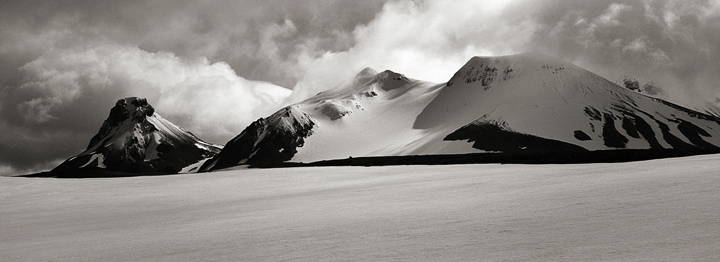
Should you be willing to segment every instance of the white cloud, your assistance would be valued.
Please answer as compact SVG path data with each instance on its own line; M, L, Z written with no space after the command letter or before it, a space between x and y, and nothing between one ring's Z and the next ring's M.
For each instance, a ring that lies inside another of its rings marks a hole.
M57 119L57 117L53 116L50 111L57 105L61 103L60 99L56 97L40 97L22 102L18 104L17 109L20 115L27 121L31 122L42 123Z
M620 24L618 17L622 11L631 9L631 6L625 4L611 3L606 12L597 18L598 23L600 24L612 26L616 26Z
M641 38L637 38L634 40L624 47L623 46L623 51L627 51L642 52L647 51L648 45L645 39Z

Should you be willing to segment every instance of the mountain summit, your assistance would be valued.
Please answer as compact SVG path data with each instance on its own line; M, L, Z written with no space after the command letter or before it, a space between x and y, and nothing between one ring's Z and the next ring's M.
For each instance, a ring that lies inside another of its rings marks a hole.
M267 118L260 118L228 143L220 154L205 163L200 170L208 171L246 164L264 165L288 161L305 162L366 156L390 156L436 154L459 154L485 152L578 152L600 150L643 149L717 149L720 144L720 118L627 90L591 72L567 62L536 54L519 54L499 57L472 57L446 84L436 84L408 78L392 71L377 72L369 68L342 84L299 103L284 108Z
M204 160L212 157L221 151L221 147L204 142L191 133L172 123L159 115L149 103L143 98L130 97L118 100L98 132L91 140L85 151L67 160L50 172L58 175L88 172L98 172L111 171L137 173L174 173L191 171L193 163L198 165Z

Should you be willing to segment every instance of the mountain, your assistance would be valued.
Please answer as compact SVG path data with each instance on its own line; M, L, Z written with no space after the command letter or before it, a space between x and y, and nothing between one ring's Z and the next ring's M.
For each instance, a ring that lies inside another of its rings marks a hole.
M98 132L91 140L85 151L65 161L48 173L55 174L67 174L89 172L169 173L190 172L197 168L203 161L212 157L219 153L222 147L204 142L191 133L165 119L143 98L130 97L118 100Z
M533 153L634 149L714 149L720 147L720 118L685 108L672 103L627 90L591 72L567 62L536 54L520 54L499 57L473 57L445 84L436 84L408 78L391 71L377 72L369 68L362 71L353 79L304 101L285 107L269 117L257 120L227 144L219 154L201 167L201 171L210 171L240 165L271 165L287 161L308 162L352 157L439 154L459 154L485 152L510 152Z
M599 76L569 63L538 55L524 54L512 56L493 58L473 58L450 79L446 88L418 117L416 128L452 128L459 125L463 126L448 134L444 139L474 141L473 148L491 151L511 151L526 150L543 151L556 149L544 147L538 139L547 139L592 150L623 149L660 149L664 148L685 149L699 148L716 149L720 142L720 120L716 117L698 112L658 99L639 94L618 86ZM504 138L521 135L526 138L513 139L501 145L495 145L490 137ZM528 144L527 139L536 141Z

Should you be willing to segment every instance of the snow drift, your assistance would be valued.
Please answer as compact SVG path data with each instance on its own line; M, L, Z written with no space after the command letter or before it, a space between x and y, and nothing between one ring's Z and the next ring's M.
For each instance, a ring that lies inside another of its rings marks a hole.
M55 174L76 172L80 170L100 170L137 173L175 173L192 171L192 165L198 165L220 152L221 147L204 142L191 133L172 123L158 114L145 98L130 97L118 100L98 132L91 140L85 151L67 160L50 172Z
M484 152L577 152L593 150L650 149L717 149L720 144L720 119L715 117L625 89L591 72L566 62L536 54L520 54L511 56L471 58L446 84L436 84L408 78L391 71L377 72L369 68L362 71L353 79L304 101L284 108L266 119L259 119L227 144L220 154L203 165L202 171L221 169L238 165L278 163L285 161L304 162L363 156L387 156L437 154L458 154Z

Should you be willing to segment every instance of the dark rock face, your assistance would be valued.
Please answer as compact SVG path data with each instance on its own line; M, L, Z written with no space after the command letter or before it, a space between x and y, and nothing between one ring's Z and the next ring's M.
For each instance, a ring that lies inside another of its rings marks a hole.
M695 125L688 121L679 118L673 119L668 119L668 124L662 122L646 112L639 111L657 123L661 130L663 139L675 149L686 150L692 150L700 148L707 149L717 149L719 147L706 141L701 137L712 137L706 130ZM690 117L714 122L720 124L720 119L714 116L698 112L663 100L653 99L654 101L685 113ZM669 124L673 124L677 122L677 128L683 136L685 136L691 143L686 142L671 133ZM651 146L653 149L658 148L662 148L656 140L654 141L647 140L651 142ZM647 129L651 129L650 128L648 124L643 121L642 124L647 126ZM647 139L649 136L642 135ZM635 119L640 119L637 115ZM651 130L648 132L650 132L654 135Z
M634 138L640 138L640 135L634 122L636 118L627 117L623 117L622 120L622 128L626 131L628 135Z
M589 136L584 132L580 130L575 130L574 133L574 137L579 140L582 141L587 141L592 140L590 136Z
M661 131L662 139L666 141L672 148L682 150L709 149L718 149L720 148L706 141L701 137L712 137L707 131L687 121L680 119L668 119L668 123L658 120L652 115L640 110L636 110L651 119L657 124ZM626 108L621 108L620 112L622 121L622 129L631 137L637 139L641 137L649 143L651 149L655 149L659 150L664 148L660 143L652 127L641 117L635 114L635 110L631 110ZM606 146L616 148L625 148L629 139L615 129L614 120L617 118L611 113L607 112L603 114L604 123L603 128L603 138ZM673 124L678 123L677 128L685 138L686 138L692 143L688 143L679 137L671 133L669 124ZM594 116L595 112L586 108L585 111L589 116ZM697 113L690 116L706 120L702 115Z
M668 143L675 149L685 150L689 150L696 149L697 147L693 145L689 144L685 142L681 139L671 133L668 125L658 120L655 120L661 129L664 140Z
M266 130L266 124L264 119L260 118L250 125L237 136L226 144L222 151L214 158L206 162L200 169L202 171L206 171L225 168L234 166L241 162L244 159L249 159L255 147L255 142L260 139L261 134Z
M642 118L634 114L627 112L624 116L623 123L622 127L632 136L633 134L638 133L649 143L651 149L663 149L663 148L657 139L655 133L650 125ZM632 137L639 138L634 136Z
M614 124L614 118L611 114L605 113L604 115L603 136L605 146L616 148L625 148L627 143L630 141L627 138L617 131Z
M149 104L145 98L137 98L130 103L136 107L131 113L127 108L127 104L126 99L122 99L118 100L113 108L111 108L109 116L104 122L99 131L91 140L87 148L88 149L99 142L111 132L113 128L117 127L127 119L132 117L133 121L139 123L144 122L146 117L154 115L155 109ZM149 129L149 127L145 127L144 129Z
M523 152L534 153L557 152L579 152L588 151L585 148L572 144L560 141L538 137L533 135L520 133L512 130L504 121L489 121L483 117L461 128L446 136L443 140L467 140L474 143L472 148L488 151L493 151L509 153L516 153Z
M679 120L678 130L695 145L705 149L720 149L720 148L712 144L705 141L701 136L708 137L712 136L705 130L687 121Z
M251 124L237 136L228 142L220 153L201 167L200 171L210 171L246 164L257 166L272 166L290 160L298 152L297 148L303 146L306 138L312 135L315 125L310 116L305 113L295 110L291 107L287 107L266 118L261 118Z
M584 108L584 112L586 116L593 120L600 121L602 120L602 115L600 111L591 106L587 106Z
M697 146L686 143L682 140L676 136L671 133L669 126L656 118L650 114L643 111L638 111L645 115L649 118L656 122L661 130L663 140L665 140L672 148L680 150L693 150L698 148ZM661 149L662 147L657 140L658 139L650 140L643 132L643 136L651 143L651 148L655 149L655 145L656 146ZM648 124L643 122L647 126L649 135L651 134L655 135L651 129ZM637 120L642 118L636 117Z
M194 145L188 145L186 144L177 146L168 151L157 159L137 163L139 173L163 173L172 174L180 172L182 168L195 163L203 159L207 159L216 155L220 152L220 148L214 147L210 147L209 150L201 149Z

